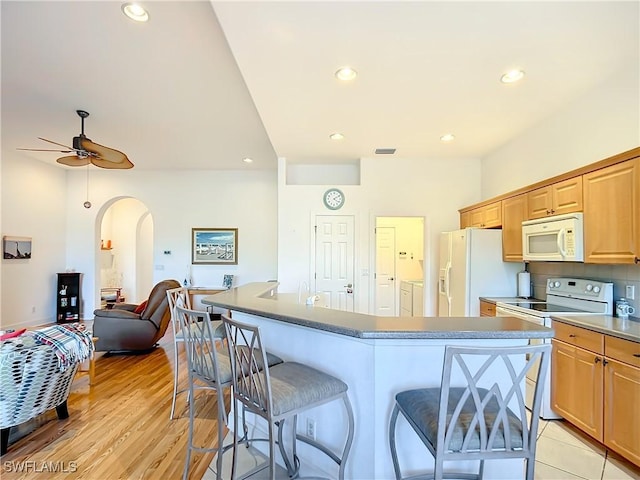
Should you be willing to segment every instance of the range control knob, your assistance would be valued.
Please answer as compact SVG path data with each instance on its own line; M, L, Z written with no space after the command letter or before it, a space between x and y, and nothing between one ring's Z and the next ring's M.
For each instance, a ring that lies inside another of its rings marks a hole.
M589 292L593 290L593 285L589 284L587 284L586 287L586 291Z
M548 286L549 288L553 288L554 284L554 282L553 281L549 281Z
M595 293L599 293L601 289L599 286L594 286L593 288L593 292Z
M554 283L554 287L557 288L561 286L559 285L561 285L559 281L555 281Z

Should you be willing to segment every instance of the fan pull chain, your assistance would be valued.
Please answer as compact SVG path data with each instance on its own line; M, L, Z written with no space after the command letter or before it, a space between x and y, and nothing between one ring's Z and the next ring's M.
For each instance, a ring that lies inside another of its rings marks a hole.
M91 208L92 204L89 200L89 165L87 165L86 169L87 167L86 173L87 171L86 180L86 200L83 205L87 209Z

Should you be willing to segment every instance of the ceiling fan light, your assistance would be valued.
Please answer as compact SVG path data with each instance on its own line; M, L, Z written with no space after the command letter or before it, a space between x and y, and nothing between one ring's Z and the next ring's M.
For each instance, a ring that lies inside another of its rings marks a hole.
M440 139L443 142L450 142L454 140L455 138L454 134L448 133L441 136Z
M248 164L253 163L253 159L249 157L246 157L242 159L243 162Z
M149 17L148 13L143 7L136 3L124 3L121 8L124 14L129 18L135 21L140 22L144 22L148 21Z

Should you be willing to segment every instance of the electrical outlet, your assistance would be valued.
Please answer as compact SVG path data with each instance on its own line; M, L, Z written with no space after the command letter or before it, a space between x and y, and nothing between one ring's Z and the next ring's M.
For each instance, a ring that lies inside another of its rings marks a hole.
M314 440L316 440L316 423L314 419L308 418L307 417L306 430L306 436Z
M634 300L635 298L635 286L633 285L626 285L625 299L626 298L630 300Z

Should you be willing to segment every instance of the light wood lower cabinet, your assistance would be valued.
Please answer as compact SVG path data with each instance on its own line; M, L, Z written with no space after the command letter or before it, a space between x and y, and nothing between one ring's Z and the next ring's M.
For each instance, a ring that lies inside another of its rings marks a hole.
M640 466L640 369L608 358L604 369L605 373L604 379L605 387L604 410L604 444L608 446L634 463Z
M493 303L488 301L480 300L480 316L496 316L496 305Z
M572 346L553 339L552 368L552 408L570 422L596 439L602 441L603 399L603 380L602 357L582 348Z
M553 346L551 372L551 406L567 420L594 438L640 467L640 343L618 338L555 321L553 325L557 337L552 340Z

